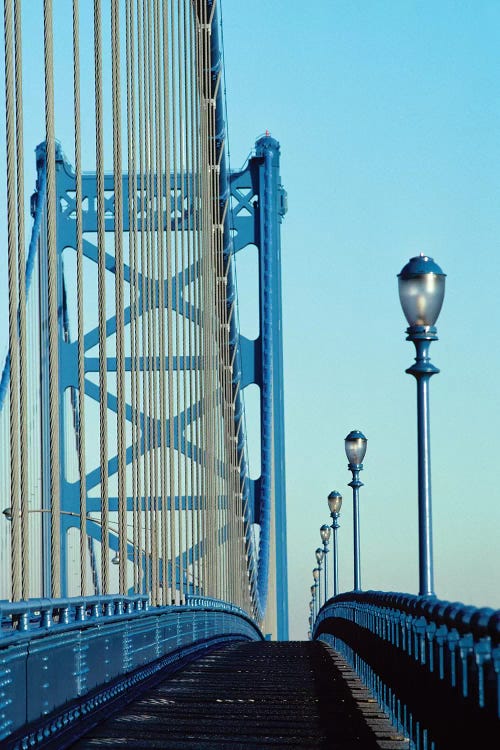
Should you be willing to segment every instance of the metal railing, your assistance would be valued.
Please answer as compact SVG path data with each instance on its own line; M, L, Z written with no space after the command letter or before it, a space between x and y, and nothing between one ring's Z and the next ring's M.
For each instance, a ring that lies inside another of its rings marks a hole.
M328 601L321 609L314 623L313 638L325 641L344 655L391 717L394 724L408 735L414 748L426 750L491 747L493 738L500 739L500 611L487 608L477 608L460 603L406 594L370 591L344 593Z
M23 748L49 746L66 747L85 731L87 720L94 723L100 712L111 704L115 707L132 699L137 691L168 675L208 648L236 640L262 640L263 636L253 620L235 605L203 597L195 597L185 606L149 607L148 597L140 596L118 596L82 597L53 600L39 599L18 603L1 603L2 635L0 639L0 747L15 750Z

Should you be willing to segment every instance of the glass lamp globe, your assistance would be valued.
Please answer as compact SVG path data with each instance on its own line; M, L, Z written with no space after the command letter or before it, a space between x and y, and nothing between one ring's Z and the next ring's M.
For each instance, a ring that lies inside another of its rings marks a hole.
M310 588L311 594L313 598L314 599L316 591L316 587L313 583Z
M331 530L329 526L325 524L320 527L320 531L321 541L324 543L328 543L330 539L331 534Z
M319 567L318 569L317 567L313 569L313 578L316 582L319 578L319 573L320 575Z
M316 560L318 564L322 564L321 563L323 559L324 553L323 549L322 549L318 547L315 552Z
M345 439L345 449L346 455L350 464L357 465L362 464L366 452L367 444L367 439L361 431L357 430L354 430L349 433Z
M439 315L444 300L446 275L433 259L425 255L421 255L411 258L398 275L399 297L404 314L410 327L415 326L434 326Z
M336 491L332 491L328 497L328 502L330 513L334 513L339 514L342 504L342 495Z

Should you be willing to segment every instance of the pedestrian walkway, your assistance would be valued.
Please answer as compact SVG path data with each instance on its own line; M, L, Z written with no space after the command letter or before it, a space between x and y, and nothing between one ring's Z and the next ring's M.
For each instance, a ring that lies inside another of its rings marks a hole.
M334 750L403 750L409 747L409 742L395 730L370 693L343 659L326 645L319 642L254 642L231 644L213 651L186 667L130 703L120 712L109 718L72 746L72 750L127 747L143 750L155 748L187 750L219 750L223 748L330 748Z

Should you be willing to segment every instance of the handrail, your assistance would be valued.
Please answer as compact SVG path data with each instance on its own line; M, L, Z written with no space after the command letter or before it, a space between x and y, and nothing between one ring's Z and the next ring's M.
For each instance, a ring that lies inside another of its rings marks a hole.
M109 702L126 701L129 691L142 689L210 649L237 641L264 640L263 634L247 613L230 603L206 597L192 596L186 605L150 606L147 595L117 596L112 595L58 599L35 599L17 603L0 602L3 635L0 639L0 664L3 671L0 713L0 746L10 750L21 750L26 747L68 747L61 733L70 733L73 742L85 731L87 720L94 723L96 713Z
M405 593L373 591L361 592L356 591L340 594L324 604L315 620L312 637L326 642L344 655L390 715L395 725L403 729L419 747L445 748L482 747L480 738L494 731L500 738L500 610L468 606L460 602L441 600L434 596L416 596Z
M240 617L252 625L259 637L262 637L259 628L246 611L232 603L205 596L192 595L186 596L186 604L151 607L148 595L139 594L126 596L125 595L97 595L82 597L50 598L36 598L18 602L0 601L0 648L23 639L43 636L57 628L63 627L67 630L93 624L104 619L109 621L124 617L190 611L207 611L222 612Z
M396 592L387 592L371 590L363 592L345 592L328 601L318 615L317 623L322 611L331 604L337 605L343 602L348 602L371 605L378 608L398 611L416 618L423 617L430 622L434 622L438 627L443 625L447 627L456 629L460 634L471 633L475 640L488 636L492 638L495 645L500 643L500 611L487 607L480 608L462 603L439 599L435 596L421 596Z

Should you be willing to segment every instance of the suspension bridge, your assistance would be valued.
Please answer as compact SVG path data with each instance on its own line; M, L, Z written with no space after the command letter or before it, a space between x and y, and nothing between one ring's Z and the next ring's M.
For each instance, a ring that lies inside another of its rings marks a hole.
M356 590L331 596L326 583L311 619L311 639L305 642L288 642L280 228L288 206L280 175L280 144L267 132L259 138L241 170L229 165L220 9L216 0L121 0L62 3L4 0L3 111L1 214L3 256L0 397L0 744L1 748L192 747L473 748L500 739L500 613L425 596ZM250 247L257 250L259 334L254 340L242 335L239 324L238 256ZM258 418L245 409L248 386L259 388Z

